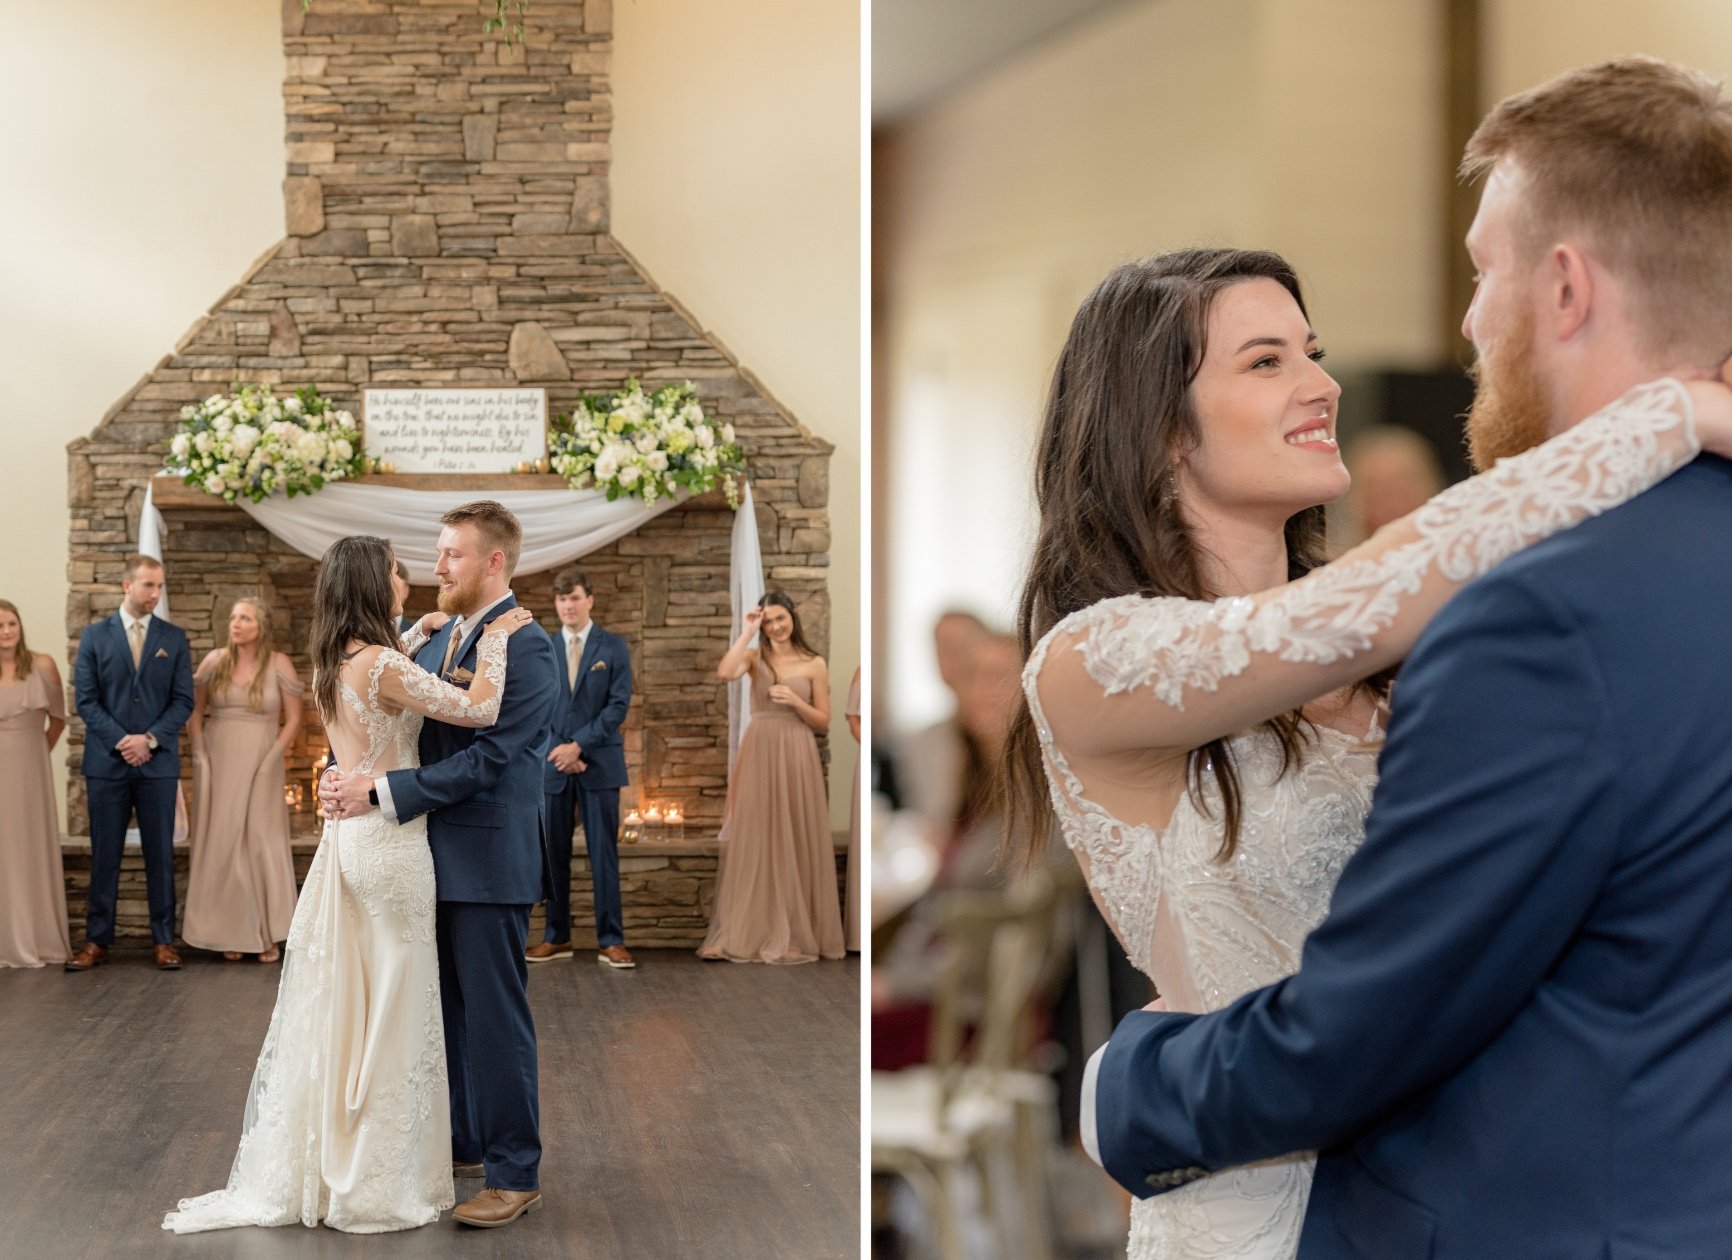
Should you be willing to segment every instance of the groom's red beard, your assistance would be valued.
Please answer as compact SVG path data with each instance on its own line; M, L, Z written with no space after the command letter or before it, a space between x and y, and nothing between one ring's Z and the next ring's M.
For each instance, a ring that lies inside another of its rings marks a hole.
M460 617L469 615L479 607L484 593L485 576L477 574L467 581L454 585L448 590L442 587L437 597L437 608L441 612Z
M1478 472L1488 470L1497 460L1520 454L1547 439L1549 406L1546 392L1532 364L1534 317L1524 310L1507 336L1500 338L1494 351L1481 354L1470 371L1478 387L1465 425L1471 463Z

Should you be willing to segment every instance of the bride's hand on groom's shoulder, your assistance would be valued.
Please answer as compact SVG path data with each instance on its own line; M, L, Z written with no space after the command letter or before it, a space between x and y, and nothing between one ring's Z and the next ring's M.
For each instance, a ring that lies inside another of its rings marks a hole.
M507 611L487 624L484 634L509 635L533 623L533 615L529 610L519 607Z
M440 611L433 611L423 615L420 621L420 631L429 636L438 632L450 619L450 614Z

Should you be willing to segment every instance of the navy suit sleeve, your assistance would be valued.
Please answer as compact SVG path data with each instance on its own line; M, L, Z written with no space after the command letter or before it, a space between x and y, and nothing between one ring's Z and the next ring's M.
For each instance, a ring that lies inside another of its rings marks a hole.
M190 717L194 704L195 694L188 642L183 632L177 636L171 664L173 678L168 703L150 729L160 743L169 743L175 739Z
M1461 592L1425 634L1403 671L1365 844L1343 871L1329 915L1306 942L1298 974L1204 1017L1135 1012L1114 1031L1097 1080L1097 1130L1106 1167L1123 1186L1146 1197L1150 1175L1236 1166L1284 1153L1337 1146L1452 1074L1490 1042L1531 999L1584 921L1611 868L1620 825L1616 745L1603 674L1566 610L1496 573Z
M629 651L622 643L609 643L609 677L605 701L602 707L589 721L582 723L571 736L582 750L616 739L629 709L632 691L632 669Z
M97 655L100 650L93 640L103 623L99 622L85 628L75 660L75 703L78 714L88 728L87 742L111 750L130 732L123 730L104 705L98 669Z
M387 780L399 823L464 800L496 784L515 757L546 742L557 685L556 669L547 635L534 626L515 632L508 641L506 682L498 720L493 726L477 730L473 741L459 752L436 763L418 769L389 771Z

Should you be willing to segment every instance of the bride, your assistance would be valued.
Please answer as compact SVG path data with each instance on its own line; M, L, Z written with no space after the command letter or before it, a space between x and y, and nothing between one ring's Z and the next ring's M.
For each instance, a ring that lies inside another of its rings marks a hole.
M397 826L376 811L357 818L327 822L293 917L277 1001L249 1091L238 1150L225 1189L182 1201L162 1227L183 1233L246 1225L321 1224L356 1234L406 1229L430 1223L454 1203L449 1110L435 933L434 868L422 817ZM334 543L324 555L316 583L311 643L316 704L336 762L369 774L418 765L417 737L423 717L479 728L495 723L505 682L507 636L532 622L528 611L514 608L489 624L477 648L480 667L468 692L440 680L408 659L444 618L430 613L397 643L392 612L393 552L381 538L349 537Z
M1664 380L1639 387L1569 430L1441 494L1331 564L1322 565L1323 507L1348 488L1334 436L1338 387L1325 371L1294 271L1273 253L1198 248L1119 267L1081 305L1056 368L1037 454L1038 538L1019 613L1026 697L1007 748L1008 794L1038 853L1055 819L1120 942L1174 1011L1208 1012L1296 971L1304 938L1324 917L1338 873L1363 838L1390 675L1434 614L1461 586L1519 549L1637 495L1708 449L1732 452L1732 396L1718 384ZM1300 1154L1213 1175L1133 1205L1130 1260L1287 1260L1297 1249L1314 1160ZM1469 430L1477 459L1527 445L1538 414L1524 363L1488 354Z

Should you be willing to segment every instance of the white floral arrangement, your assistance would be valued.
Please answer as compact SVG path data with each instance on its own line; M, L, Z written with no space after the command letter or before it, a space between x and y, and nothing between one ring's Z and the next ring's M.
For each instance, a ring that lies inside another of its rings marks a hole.
M731 423L716 424L705 414L692 382L669 384L647 394L637 380L631 379L624 390L607 396L583 396L569 416L561 415L549 433L550 467L577 489L601 489L612 502L624 494L653 506L660 498L685 490L696 496L722 485L731 508L739 507L738 475L745 470L744 456Z
M291 496L316 492L328 482L354 477L366 468L360 432L351 413L337 408L313 387L304 387L285 399L274 396L269 385L245 385L227 395L217 394L180 410L180 428L171 442L168 468L184 473L184 482L232 504L242 495L256 503L279 491Z

